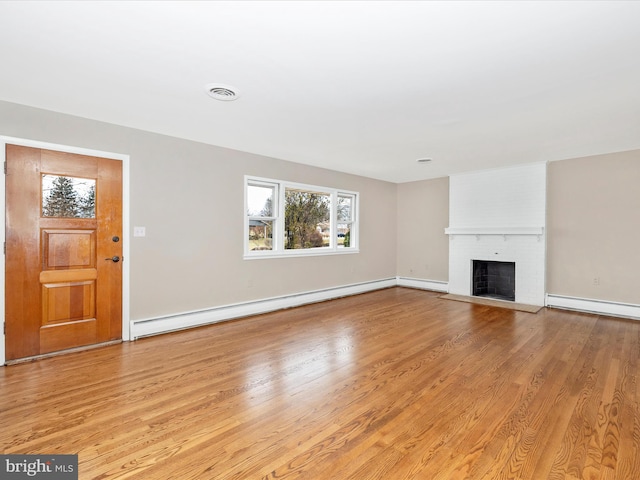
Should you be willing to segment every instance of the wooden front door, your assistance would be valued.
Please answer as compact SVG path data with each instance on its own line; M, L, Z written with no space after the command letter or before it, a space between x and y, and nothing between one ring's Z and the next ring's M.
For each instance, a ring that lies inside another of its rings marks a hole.
M6 145L6 233L5 288L6 360L13 360L83 346L122 339L122 161L13 145Z

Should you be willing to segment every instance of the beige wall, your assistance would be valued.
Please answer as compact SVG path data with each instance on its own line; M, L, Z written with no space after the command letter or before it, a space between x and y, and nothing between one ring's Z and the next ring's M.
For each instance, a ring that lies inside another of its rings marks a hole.
M552 162L548 164L547 239L547 292L552 294L636 304L640 304L640 150Z
M356 283L395 277L396 273L396 184L384 182L246 153L4 102L0 102L0 134L27 139L130 155L131 199L131 226L146 226L146 238L131 238L131 319L135 320ZM360 254L252 260L243 260L243 198L245 174L358 191L361 196Z
M131 319L135 320L399 276L427 280L448 281L448 239L443 230L448 226L448 178L395 184L355 176L33 108L0 101L0 134L9 136L131 155L131 225L146 226L147 237L131 239ZM640 304L640 150L550 163L548 168L547 261L547 293ZM246 174L358 191L361 195L361 254L254 260L242 260L243 212L243 179Z
M398 184L397 232L398 237L397 262L397 271L399 276L427 280L448 281L449 238L443 231L449 225L449 177L430 180Z
M551 294L635 304L640 304L640 150L552 162L548 163L547 182L547 271L546 291ZM397 270L399 276L431 280L448 281L448 237L442 233L448 225L448 178L398 184L397 229L398 233Z

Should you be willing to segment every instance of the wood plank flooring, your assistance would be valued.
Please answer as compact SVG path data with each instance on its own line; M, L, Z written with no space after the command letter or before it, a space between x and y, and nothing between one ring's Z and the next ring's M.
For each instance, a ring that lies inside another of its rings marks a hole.
M217 479L359 479L515 479L640 479L640 414L637 376L640 347L640 322L546 308L535 314L440 299L436 293L404 288L394 288L108 347L0 368L0 443L4 453L78 454L80 479Z

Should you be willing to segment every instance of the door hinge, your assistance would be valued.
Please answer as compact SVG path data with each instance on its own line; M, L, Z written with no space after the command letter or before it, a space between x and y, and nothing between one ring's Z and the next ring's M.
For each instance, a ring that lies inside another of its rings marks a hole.
M4 173L6 176L7 172L7 163L5 160L4 165Z

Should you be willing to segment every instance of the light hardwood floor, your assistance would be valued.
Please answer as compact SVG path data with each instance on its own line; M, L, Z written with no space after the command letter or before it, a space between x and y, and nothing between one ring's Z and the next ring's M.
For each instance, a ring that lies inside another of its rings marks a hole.
M326 479L620 479L640 479L640 414L637 376L640 345L640 322L548 309L533 314L440 299L436 293L402 288L394 288L108 347L0 368L0 442L4 453L78 453L81 479Z

